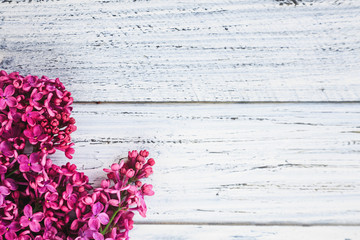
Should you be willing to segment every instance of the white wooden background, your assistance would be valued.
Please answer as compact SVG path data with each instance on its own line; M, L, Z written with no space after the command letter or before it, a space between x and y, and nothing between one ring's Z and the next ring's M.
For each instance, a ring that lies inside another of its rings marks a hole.
M137 217L131 239L238 239L263 240L276 239L355 240L360 238L360 0L240 0L236 1L206 0L156 0L138 1L108 0L104 1L76 0L43 1L37 0L1 0L0 5L0 68L9 71L19 71L22 75L33 74L60 77L75 98L74 113L79 130L73 134L76 145L75 161L97 184L102 176L102 169L126 154L128 150L146 148L157 161L154 174L149 181L154 185L156 195L148 199L148 218ZM68 161L58 153L55 161L60 164Z

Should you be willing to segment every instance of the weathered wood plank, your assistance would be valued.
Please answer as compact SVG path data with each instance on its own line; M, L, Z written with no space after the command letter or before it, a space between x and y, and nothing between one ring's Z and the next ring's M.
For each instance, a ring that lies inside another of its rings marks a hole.
M134 230L130 233L131 239L152 240L152 239L161 240L169 239L174 240L190 240L207 239L211 240L216 239L233 239L256 240L284 240L288 239L295 240L302 240L306 239L313 240L356 240L360 239L360 234L359 227L275 227L235 226L200 226L188 225L184 226L172 225L134 225Z
M177 104L146 104L142 105L114 104L75 104L74 115L77 120L78 131L73 134L76 146L75 162L97 182L101 177L101 169L109 166L120 157L126 156L128 150L147 148L156 160L155 174L150 180L155 186L156 195L149 199L148 221L156 223L166 222L250 224L359 224L360 198L360 163L359 159L360 145L360 104ZM64 163L66 159L58 157L56 163Z
M304 1L306 5L290 6L280 6L279 2L271 0L211 1L91 1L35 1L25 2L16 0L0 4L0 67L10 71L17 70L25 74L29 73L61 78L73 93L77 101L244 101L360 101L360 70L359 66L360 50L359 36L360 32L360 1Z

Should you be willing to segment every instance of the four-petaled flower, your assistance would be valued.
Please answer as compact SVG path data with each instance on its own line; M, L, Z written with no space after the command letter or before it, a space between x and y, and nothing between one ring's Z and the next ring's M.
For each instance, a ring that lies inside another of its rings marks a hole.
M23 215L20 219L20 223L22 227L26 227L29 226L31 231L34 232L38 232L41 230L41 226L40 223L44 217L44 215L42 212L38 212L33 214L33 210L31 206L29 204L24 207L24 217Z
M93 237L93 233L94 231L90 229L88 229L84 228L87 226L84 226L84 227L79 229L78 235L79 236L74 239L77 240L89 240Z
M38 143L39 142L43 142L47 140L48 138L49 137L45 134L43 134L43 128L39 125L37 125L32 128L33 129L28 129L24 130L24 134L28 139L29 137L29 142L34 145Z
M13 240L17 239L17 237L16 232L20 230L21 228L21 226L18 221L17 223L16 221L14 222L12 222L8 225L1 225L0 228L0 236L1 236L5 235L5 239L9 240Z
M31 170L35 172L39 172L42 170L42 166L39 164L40 160L40 154L38 153L32 153L29 158L25 155L19 155L17 160L19 163L20 164L19 169L22 172L27 172Z
M12 149L10 142L6 141L4 141L0 143L0 156L3 155L7 157L13 157L14 155L14 151Z
M90 217L89 221L88 225L89 224L90 229L96 230L96 231L100 228L100 224L106 225L109 221L109 216L104 212L102 212L104 208L104 207L99 201L92 206L92 212L94 214Z
M13 107L14 107L17 105L17 101L15 97L11 96L15 93L15 87L11 85L10 85L6 87L4 91L0 88L0 109L2 110L6 108L6 106Z
M38 111L33 111L33 107L29 106L27 108L26 106L25 112L22 116L22 121L26 122L32 127L36 125L36 123L44 118Z
M63 199L67 201L67 205L69 209L73 209L77 200L77 196L74 192L73 194L73 186L70 184L69 183L66 187L66 191L64 191L62 195Z

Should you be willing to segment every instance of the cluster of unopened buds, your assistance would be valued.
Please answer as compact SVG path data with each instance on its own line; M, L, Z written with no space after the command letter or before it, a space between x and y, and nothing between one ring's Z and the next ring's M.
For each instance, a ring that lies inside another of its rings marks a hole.
M46 77L27 76L23 77L16 72L9 74L1 70L0 75L0 224L0 239L13 240L58 240L62 239L71 240L116 240L129 238L129 231L133 226L134 211L145 217L147 209L144 199L145 195L153 196L152 185L140 181L152 174L152 166L156 163L152 158L148 159L149 154L146 150L129 152L127 159L112 165L110 169L103 169L107 174L107 178L101 181L101 186L94 189L89 185L89 179L84 173L78 172L75 164L68 163L61 167L52 163L49 156L57 150L64 151L67 157L72 158L73 151L70 134L76 130L75 121L70 115L72 109L71 105L73 101L71 95L58 79L53 80Z

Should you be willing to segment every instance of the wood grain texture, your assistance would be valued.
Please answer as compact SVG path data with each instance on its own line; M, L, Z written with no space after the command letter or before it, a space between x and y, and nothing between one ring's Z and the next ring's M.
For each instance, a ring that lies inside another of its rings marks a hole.
M127 102L152 101L231 101L239 102L266 101L360 101L360 72L359 68L360 50L360 1L354 0L303 1L297 6L282 6L275 0L205 1L121 1L117 0L99 1L78 0L50 1L9 1L0 4L0 67L10 71L16 70L25 75L29 73L61 78L73 93L77 101L123 101Z
M359 159L360 145L360 104L176 104L75 104L74 115L77 120L78 131L73 134L76 145L76 152L74 160L97 184L103 176L102 169L126 155L128 150L146 148L156 160L155 174L149 181L155 185L156 196L148 199L148 219L135 218L140 223L186 223L199 224L214 223L244 225L262 224L269 225L360 225L359 217L360 207L360 163ZM55 163L65 163L65 159L57 154Z
M302 240L306 239L309 240L360 240L360 234L359 227L276 227L236 226L200 226L192 225L188 226L160 225L135 225L134 230L130 234L131 239L136 240L150 240L154 239L161 240L197 240L201 239L214 240L224 239L249 240L277 240L281 239Z

